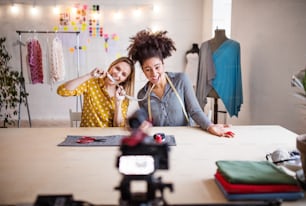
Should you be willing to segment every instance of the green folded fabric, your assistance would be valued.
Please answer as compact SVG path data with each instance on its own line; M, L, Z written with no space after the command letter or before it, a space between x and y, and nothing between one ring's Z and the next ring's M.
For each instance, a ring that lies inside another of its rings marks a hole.
M287 174L282 170L273 164L267 161L237 161L225 160L216 161L216 166L217 164L218 169L227 180L232 183L237 184L293 184L298 185L297 180L293 177Z

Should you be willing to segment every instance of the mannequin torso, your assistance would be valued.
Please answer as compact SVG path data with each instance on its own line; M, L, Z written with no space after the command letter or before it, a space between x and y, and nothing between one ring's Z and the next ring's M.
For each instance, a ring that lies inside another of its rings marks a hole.
M212 52L216 51L222 43L228 39L226 36L225 31L225 30L216 29L215 31L215 35L213 39L209 40L209 42Z
M220 29L216 29L215 32L215 36L210 41L209 39L209 43L212 53L218 49L224 41L225 41L229 38L226 37L225 30ZM219 97L215 90L212 88L209 93L208 96L208 97L219 98Z
M189 77L194 88L194 91L196 88L197 78L197 74L199 58L199 54L200 50L197 43L193 43L192 46L192 48L186 52L186 64L185 71Z
M199 53L199 49L200 50L198 46L198 44L194 43L192 44L192 48L186 52L186 54L193 53Z

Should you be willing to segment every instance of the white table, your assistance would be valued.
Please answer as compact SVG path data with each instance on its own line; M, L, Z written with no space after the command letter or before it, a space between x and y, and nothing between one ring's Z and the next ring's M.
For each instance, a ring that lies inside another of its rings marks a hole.
M129 134L129 132L121 128L9 128L0 130L0 204L13 204L34 203L38 194L73 194L75 200L85 200L95 204L118 204L120 193L113 188L120 184L121 176L114 164L119 153L119 147L62 147L56 146L69 135L106 135ZM265 155L279 148L291 150L296 148L296 134L282 127L270 125L272 126L234 126L230 129L237 135L234 139L221 138L211 135L197 128L187 127L152 127L150 133L160 132L175 135L177 146L171 147L170 156L170 169L165 171L156 171L155 177L162 176L163 182L174 183L174 193L166 192L165 197L169 204L196 203L223 203L227 202L223 195L214 182L214 174L216 170L215 160L265 160ZM283 205L306 205L306 199L290 202L284 202Z

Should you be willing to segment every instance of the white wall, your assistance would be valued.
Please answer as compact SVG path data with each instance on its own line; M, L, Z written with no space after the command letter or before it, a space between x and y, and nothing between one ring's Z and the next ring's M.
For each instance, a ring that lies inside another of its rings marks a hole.
M151 27L166 30L176 43L177 50L172 57L166 60L166 69L169 71L183 71L185 64L185 52L191 48L192 43L198 43L201 41L202 29L202 0L192 0L188 1L178 0L153 1L159 6L160 10L157 14L152 11L153 2L146 0L119 0L115 1L111 0L97 1L92 0L64 1L57 1L57 4L63 8L72 7L74 2L82 3L80 5L88 4L89 8L93 4L99 4L103 10L104 24L104 32L111 34L115 33L119 36L119 40L116 44L116 48L121 55L125 55L127 46L129 45L129 38L139 30ZM29 4L22 4L19 15L12 15L10 8L10 0L8 4L0 4L0 21L1 27L0 36L7 36L7 48L12 55L11 65L16 69L20 69L19 47L12 44L19 38L15 30L53 30L53 27L59 24L58 17L51 12L54 5L54 0L44 1L37 1L37 7L40 11L39 15L35 17L31 16L28 11L32 6L28 1L23 0ZM30 94L28 98L31 117L33 119L68 119L68 108L76 109L76 98L72 97L67 98L61 97L56 94L56 89L59 83L55 84L52 90L50 84L26 84L27 90ZM116 57L115 53L106 53L103 46L105 41L100 38L95 38L89 37L87 32L80 34L81 46L86 45L87 51L80 50L80 74L83 74L98 66L105 67ZM76 35L59 35L63 40L67 70L66 80L76 76L76 53L70 53L68 49L75 45L76 39ZM37 34L36 36L40 41L45 52L47 48L46 40L52 40L53 35L49 35ZM144 8L145 12L141 18L135 19L132 15L131 9L138 6ZM125 18L120 20L114 21L112 13L120 9L124 14ZM139 71L138 81L136 83L136 93L141 85L146 81ZM35 36L32 34L22 34L22 40L25 41L30 37ZM22 119L27 119L26 107L22 107ZM23 47L24 70L26 70L25 59L26 51ZM138 105L134 102L131 108L132 110ZM47 73L47 66L44 66L45 73ZM48 82L47 75L45 75L45 82ZM17 3L21 1L14 1Z
M243 84L244 103L238 119L229 120L234 124L276 124L281 125L298 133L306 133L306 107L305 102L293 96L295 90L291 87L290 82L291 76L306 66L306 1L302 0L232 0L232 39L238 40L241 45L241 57Z

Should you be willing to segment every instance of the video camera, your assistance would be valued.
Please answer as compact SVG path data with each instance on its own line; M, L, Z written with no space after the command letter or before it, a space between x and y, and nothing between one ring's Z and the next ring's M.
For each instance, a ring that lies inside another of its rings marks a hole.
M167 184L163 183L161 177L157 178L153 177L155 170L167 170L169 167L169 147L167 143L152 141L152 137L148 136L140 127L143 122L148 118L144 110L137 110L131 118L129 118L129 125L132 130L131 135L122 140L120 148L121 153L117 159L116 165L123 177L119 186L114 189L120 190L121 195L119 203L121 205L161 205L166 204L163 195L163 189L168 188L173 192L173 188L172 184ZM146 183L146 191L142 192L131 192L131 185L134 181L139 182L141 181ZM157 198L157 191L160 191L160 196Z

